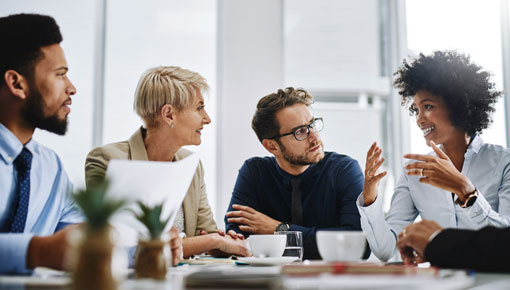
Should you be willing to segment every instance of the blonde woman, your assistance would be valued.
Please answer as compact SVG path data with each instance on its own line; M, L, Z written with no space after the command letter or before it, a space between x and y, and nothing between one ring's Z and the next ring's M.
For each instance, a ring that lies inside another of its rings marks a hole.
M88 154L85 166L87 187L99 180L104 178L109 160L114 159L164 161L176 161L184 158L192 153L182 147L188 145L199 145L201 141L201 132L205 125L210 124L211 120L205 109L203 94L209 89L205 79L198 73L175 66L163 66L150 69L143 74L140 80L135 94L134 109L144 122L145 126L138 128L128 140L99 147L94 149ZM227 235L218 230L208 203L204 179L204 171L201 161L198 166L174 225L180 232L184 232L186 236L183 240L183 256L187 257L205 252L215 255L225 255L234 254L244 256L249 255L244 239L232 231Z

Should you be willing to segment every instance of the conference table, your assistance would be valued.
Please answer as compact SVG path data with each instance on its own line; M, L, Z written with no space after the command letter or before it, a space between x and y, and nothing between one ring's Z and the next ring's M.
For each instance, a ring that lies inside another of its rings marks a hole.
M424 275L392 275L370 274L348 274L334 275L326 273L315 275L289 275L281 273L284 266L257 266L213 263L202 265L187 264L169 269L166 280L160 281L145 279L135 279L132 272L127 274L120 280L118 289L149 289L153 290L174 289L311 289L430 289L438 290L447 289L471 289L475 290L490 289L510 289L510 274L484 273L475 273L471 271L441 269L436 276ZM49 269L37 268L31 276L0 276L0 289L72 289L71 279L68 273Z

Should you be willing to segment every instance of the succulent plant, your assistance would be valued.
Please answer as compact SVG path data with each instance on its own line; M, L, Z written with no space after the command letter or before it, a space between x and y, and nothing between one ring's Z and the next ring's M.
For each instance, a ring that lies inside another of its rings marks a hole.
M163 206L163 203L155 205L154 207L150 207L146 205L140 201L137 201L138 204L141 211L140 213L135 214L136 218L143 224L145 225L149 232L151 240L155 240L160 239L163 231L170 219L170 217L165 219L161 219L161 215Z
M108 224L108 220L112 215L126 204L126 200L116 200L108 199L106 195L109 184L109 180L105 179L99 182L98 182L84 190L79 190L74 196L74 200L81 209L86 219L89 230L94 231L104 229Z

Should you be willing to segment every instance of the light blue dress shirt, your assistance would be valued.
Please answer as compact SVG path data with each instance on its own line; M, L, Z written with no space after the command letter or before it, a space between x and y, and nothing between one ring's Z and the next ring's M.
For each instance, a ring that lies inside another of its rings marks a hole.
M419 182L419 176L409 176L403 173L394 190L389 211L385 218L382 208L382 198L377 198L373 204L364 207L362 194L356 199L361 218L361 225L369 243L372 251L379 259L386 261L392 258L400 258L396 244L398 234L408 225L414 222L418 214L423 219L433 220L439 223L443 228L479 229L486 226L505 227L510 226L510 149L496 145L483 143L482 137L476 136L468 147L464 155L465 159L461 173L468 177L479 192L477 200L471 207L462 208L454 203L451 192ZM432 151L429 155L437 156Z
M0 273L22 273L30 271L26 266L26 255L29 242L34 235L41 236L51 235L57 230L70 223L83 222L83 217L71 197L72 191L72 184L63 168L63 164L55 152L39 144L31 139L25 146L33 155L30 177L30 196L24 233L19 234L5 233L0 233ZM13 162L23 148L23 144L0 122L0 226L4 223L14 200L16 192L16 183L17 177L14 169Z

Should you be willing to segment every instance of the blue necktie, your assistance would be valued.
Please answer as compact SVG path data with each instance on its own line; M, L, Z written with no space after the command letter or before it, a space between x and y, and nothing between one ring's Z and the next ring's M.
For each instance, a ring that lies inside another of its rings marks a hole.
M21 153L17 157L14 162L14 165L17 171L17 177L16 198L14 203L15 207L14 215L11 226L10 231L12 233L20 233L24 232L26 219L27 215L30 195L30 171L31 167L32 155L29 150L24 147Z

